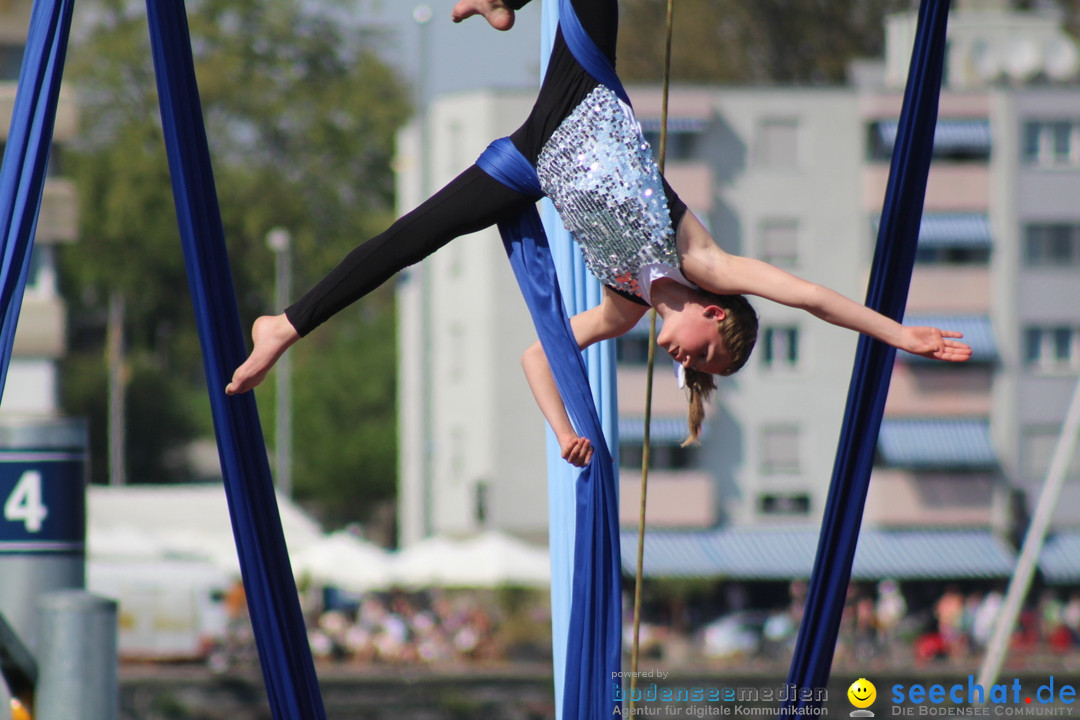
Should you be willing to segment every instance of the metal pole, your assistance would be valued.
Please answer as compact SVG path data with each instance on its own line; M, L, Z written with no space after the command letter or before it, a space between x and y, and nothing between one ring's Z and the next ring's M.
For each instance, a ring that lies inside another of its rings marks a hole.
M41 642L38 654L39 676L35 702L35 720L117 720L119 712L117 645L117 602L80 590L56 591L43 596L39 604L39 634Z
M292 436L291 355L287 351L278 360L275 373L276 389L275 434L275 471L278 490L287 497L291 497L292 489L291 469L292 463ZM276 261L275 286L275 311L280 313L289 303L292 283L291 272L291 234L286 228L276 227L269 231L266 238L268 247L275 253Z
M126 383L124 333L125 302L123 294L118 291L110 295L108 314L107 344L108 382L108 436L109 458L109 485L122 486L126 484L125 446L126 434L125 401L125 387Z
M1069 462L1075 449L1080 422L1080 377L1077 383L1052 459L1037 507L1028 528L1017 564L1009 585L1001 611L980 670L978 683L981 687L988 688L993 685L1000 671L1013 629L1023 602L1029 591L1039 554L1043 546L1050 519L1059 497Z
M419 268L422 339L423 344L421 381L423 389L423 411L422 420L424 444L422 466L422 534L425 538L433 532L433 459L435 450L434 427L432 340L432 294L433 272L432 259L427 259ZM413 17L419 28L419 64L417 90L417 99L420 130L420 196L422 201L428 197L431 185L429 95L429 55L431 8L424 3L415 7Z

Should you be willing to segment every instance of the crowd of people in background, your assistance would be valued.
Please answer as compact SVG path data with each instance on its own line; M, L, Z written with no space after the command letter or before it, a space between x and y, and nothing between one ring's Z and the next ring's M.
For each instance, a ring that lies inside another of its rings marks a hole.
M989 646L1004 604L1003 588L994 585L963 590L956 584L934 586L923 583L905 593L898 582L886 580L876 584L850 586L840 629L834 661L837 665L910 667L938 663L976 663ZM1019 613L1016 629L1007 640L1009 659L1019 662L1075 654L1080 663L1080 590L1043 589ZM749 638L757 625L757 642L729 642L735 634L727 632L728 644L720 643L715 632L710 647L710 631L722 626L723 619L711 622L700 634L704 658L719 660L739 658L766 661L788 657L795 642L805 600L806 584L798 581L791 586L791 602L788 606L757 614L742 612Z
M330 609L321 613L309 633L312 652L317 660L397 665L410 664L440 664L454 662L496 660L502 655L494 614L474 597L465 594L456 596L396 593L388 596L371 596L355 606Z
M331 594L308 612L310 646L317 661L341 665L444 666L452 664L550 660L550 608L546 591L521 592L511 604L491 591L435 591L380 593L351 599ZM833 662L839 667L889 668L978 662L991 640L1004 603L1003 587L919 584L902 587L897 581L885 580L875 584L853 584L849 589ZM806 600L807 583L796 580L786 590L787 600L768 608L743 587L724 587L720 603L696 603L662 598L646 611L638 635L642 657L673 666L682 664L735 665L765 669L789 663ZM1074 659L1080 668L1080 589L1050 589L1042 589L1022 610L1010 641L1009 658L1017 662ZM628 653L633 641L632 604L627 602L624 645ZM237 626L242 645L244 621Z

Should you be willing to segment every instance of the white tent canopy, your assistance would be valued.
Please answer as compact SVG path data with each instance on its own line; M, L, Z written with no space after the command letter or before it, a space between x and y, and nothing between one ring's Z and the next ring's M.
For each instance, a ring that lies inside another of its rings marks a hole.
M293 572L298 580L306 578L320 585L332 586L347 591L356 593L390 588L393 580L390 555L379 547L344 531L339 531L323 538L302 550L291 558Z
M551 583L548 548L535 546L501 532L489 531L462 541L435 535L394 554L343 531L325 535L319 525L287 498L278 495L278 505L287 546L295 577L353 592L384 590L394 586L405 588L442 587L494 587L501 586L546 587ZM238 576L239 566L224 488L220 483L186 485L139 485L119 487L90 486L88 493L88 555L92 560L118 562L190 559L205 561L221 570Z
M239 565L224 487L221 483L183 485L134 485L118 487L89 486L87 500L87 556L98 559L129 560L173 557L202 559L229 573L238 573ZM290 556L319 541L323 534L320 526L289 500L279 495L278 505L287 546Z
M457 541L437 536L426 539L396 554L392 565L396 583L403 587L441 586L446 587L493 587L505 585L533 587L546 587L550 582L550 561L547 549L531 545L501 532L490 531L469 539Z

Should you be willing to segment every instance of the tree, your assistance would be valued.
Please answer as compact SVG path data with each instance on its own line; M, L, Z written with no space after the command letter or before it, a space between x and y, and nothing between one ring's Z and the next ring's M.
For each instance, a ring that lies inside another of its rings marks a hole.
M843 82L849 61L861 57L878 57L883 50L883 22L887 13L910 9L910 0L674 0L672 66L672 80L678 82L803 83L822 84ZM623 0L618 62L621 76L627 81L654 82L662 77L667 0Z
M198 0L187 5L197 75L234 281L245 324L272 309L273 258L265 243L266 232L275 225L290 228L297 286L305 288L362 239L384 226L392 217L393 177L390 164L395 133L408 115L407 88L376 56L371 35L341 22L330 6L283 0ZM66 250L62 259L63 280L72 311L72 352L63 372L63 394L68 412L90 414L93 428L103 428L104 386L79 379L102 375L103 320L109 295L120 292L126 300L125 333L129 350L128 423L134 481L184 480L190 473L168 459L191 439L211 432L200 355L176 225L144 10L128 0L100 0L80 7L79 35L69 54L67 77L80 93L82 131L79 143L64 153L65 170L77 184L80 202L80 242ZM362 517L366 503L393 495L395 463L393 388L392 294L387 289L371 296L318 333L317 352L298 352L293 366L297 391L294 484L298 497L334 507L342 519ZM357 438L334 404L341 400L346 386L353 412L388 430L365 452L356 452ZM388 339L366 346L353 364L357 336L366 331L389 333ZM258 392L265 428L272 409L269 384ZM327 367L344 368L334 384L312 382L330 373ZM356 484L355 488L326 480L330 470ZM306 428L321 428L317 443L303 441ZM153 438L139 435L148 427L159 427ZM96 465L93 480L105 480Z

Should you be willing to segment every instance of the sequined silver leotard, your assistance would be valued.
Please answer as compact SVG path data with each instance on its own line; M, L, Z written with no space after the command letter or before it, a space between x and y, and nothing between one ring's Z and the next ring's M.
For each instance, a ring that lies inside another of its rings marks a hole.
M585 265L604 284L641 297L637 275L640 267L654 263L680 267L670 214L659 170L632 111L607 87L598 86L563 121L542 148L537 161L537 170L543 190L553 202L564 224L582 248Z

